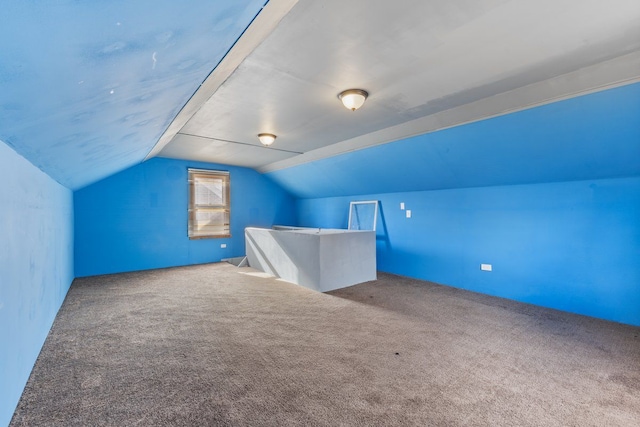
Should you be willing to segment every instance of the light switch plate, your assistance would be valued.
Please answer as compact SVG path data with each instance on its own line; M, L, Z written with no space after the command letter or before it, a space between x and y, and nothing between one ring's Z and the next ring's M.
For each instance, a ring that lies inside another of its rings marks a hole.
M406 210L406 218L411 218L412 215L411 210Z

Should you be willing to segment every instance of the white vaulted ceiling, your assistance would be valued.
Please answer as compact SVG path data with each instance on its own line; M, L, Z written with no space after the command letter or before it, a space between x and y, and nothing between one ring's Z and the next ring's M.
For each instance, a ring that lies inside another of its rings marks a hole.
M370 2L365 0L283 1L271 0L270 7L286 3L291 9L262 39L254 40L251 52L233 52L224 60L233 62L233 70L221 77L212 74L208 92L182 112L151 155L239 165L270 171L341 153L597 90L635 81L640 78L640 4L636 1L578 1L479 0ZM351 87L369 90L370 96L362 109L351 113L339 104L338 93ZM270 132L279 136L272 147L262 147L257 138L259 132ZM252 29L270 24L256 20Z
M184 2L157 0L90 2L63 0L52 2L5 2L0 13L0 139L63 185L75 190L155 156L170 157L252 167L265 173L350 151L640 80L640 2L633 0L421 0L372 1L362 0L268 0L191 0ZM354 113L344 109L336 96L348 88L363 88L371 94L364 106ZM256 134L263 132L274 133L279 137L269 149L260 145Z

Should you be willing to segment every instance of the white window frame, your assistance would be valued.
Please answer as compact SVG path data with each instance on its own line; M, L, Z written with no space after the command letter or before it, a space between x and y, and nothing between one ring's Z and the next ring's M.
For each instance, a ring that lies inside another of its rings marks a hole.
M355 216L355 210L357 205L365 205L374 204L374 212L372 228L368 230L376 231L377 218L378 212L378 200L372 200L368 201L354 201L350 202L349 216L348 223L348 230L361 230L363 229L353 227L352 220Z

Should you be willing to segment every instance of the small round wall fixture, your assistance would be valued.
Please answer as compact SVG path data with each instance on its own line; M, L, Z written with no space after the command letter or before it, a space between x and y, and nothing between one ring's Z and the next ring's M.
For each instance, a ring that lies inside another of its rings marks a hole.
M264 146L268 146L272 145L276 138L276 135L269 133L261 133L257 135L260 141Z
M368 96L368 92L364 90L360 89L351 89L341 92L338 97L342 102L345 107L353 111L359 109L364 103Z

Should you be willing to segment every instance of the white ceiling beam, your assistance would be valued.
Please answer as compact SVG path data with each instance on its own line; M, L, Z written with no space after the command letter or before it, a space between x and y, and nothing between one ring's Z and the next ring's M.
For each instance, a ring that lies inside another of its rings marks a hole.
M227 54L180 111L152 149L145 158L145 161L157 155L175 136L209 99L246 58L277 26L299 0L269 0L253 21Z

